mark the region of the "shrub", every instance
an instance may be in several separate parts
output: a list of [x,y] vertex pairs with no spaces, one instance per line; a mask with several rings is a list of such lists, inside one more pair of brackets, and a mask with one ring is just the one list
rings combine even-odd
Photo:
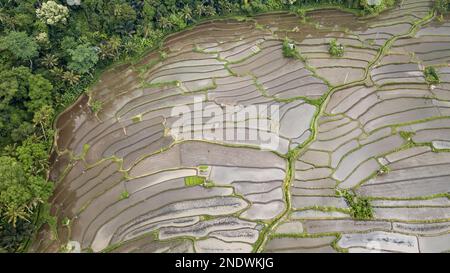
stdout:
[[344,47],[342,44],[338,43],[336,39],[334,39],[330,41],[329,46],[329,52],[331,56],[336,57],[342,57],[344,54]]
[[297,57],[297,53],[295,44],[291,41],[286,38],[283,42],[282,49],[283,56],[287,58],[293,58]]
[[440,81],[439,76],[435,68],[431,66],[429,66],[425,68],[424,72],[425,80],[430,84],[438,84]]
[[440,14],[442,15],[443,14],[450,10],[450,0],[436,0],[434,6],[435,10]]
[[299,8],[295,10],[295,13],[303,20],[305,20],[306,16],[306,10],[303,8]]
[[90,103],[91,110],[96,114],[102,109],[102,102],[97,100],[95,100]]
[[400,131],[399,133],[402,138],[407,141],[411,141],[413,136],[416,134],[414,132],[404,131]]
[[123,200],[129,198],[129,192],[125,190],[126,191],[123,191],[120,195],[120,200]]
[[378,175],[382,175],[387,174],[392,170],[388,167],[389,166],[383,165],[378,172]]
[[373,209],[368,198],[358,196],[351,192],[346,190],[341,190],[340,192],[341,196],[345,198],[346,202],[350,208],[351,214],[352,217],[359,220],[369,219],[373,218]]

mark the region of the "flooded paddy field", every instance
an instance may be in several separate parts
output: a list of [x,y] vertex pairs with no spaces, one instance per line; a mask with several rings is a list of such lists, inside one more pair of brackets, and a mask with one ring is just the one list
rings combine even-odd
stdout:
[[[440,21],[432,15],[432,1],[404,0],[398,6],[373,18],[361,18],[337,10],[320,10],[309,12],[304,19],[288,13],[263,14],[241,21],[228,19],[206,22],[167,38],[160,51],[151,52],[136,63],[117,66],[105,72],[96,84],[71,107],[59,116],[50,177],[56,184],[51,213],[56,219],[54,226],[43,226],[30,250],[40,252],[70,251],[66,245],[76,245],[84,252],[444,252],[450,249],[450,17]],[[373,210],[372,219],[356,219],[341,191],[351,191],[357,196],[369,200]],[[286,37],[291,40],[301,58],[285,58],[282,53],[283,41]],[[440,81],[434,84],[427,82],[423,69],[430,64],[436,67]],[[345,49],[342,57],[329,56],[329,44],[335,38]],[[102,109],[95,114],[89,105],[95,101],[102,102]],[[236,118],[228,120],[226,108],[232,106]],[[241,138],[220,136],[235,136],[236,131],[248,137]],[[252,116],[249,106],[258,106]],[[215,116],[203,116],[206,109]]]

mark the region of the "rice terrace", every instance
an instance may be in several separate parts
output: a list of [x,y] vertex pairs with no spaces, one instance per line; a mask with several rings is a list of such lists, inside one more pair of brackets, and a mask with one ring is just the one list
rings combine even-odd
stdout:
[[450,15],[436,10],[434,0],[402,0],[374,15],[361,15],[331,6],[307,9],[303,12],[271,11],[242,16],[225,16],[200,21],[185,29],[166,36],[161,44],[136,59],[110,65],[73,103],[57,115],[53,124],[54,138],[47,180],[55,182],[48,203],[50,221],[44,222],[27,243],[27,252],[271,252],[359,252],[450,252]]

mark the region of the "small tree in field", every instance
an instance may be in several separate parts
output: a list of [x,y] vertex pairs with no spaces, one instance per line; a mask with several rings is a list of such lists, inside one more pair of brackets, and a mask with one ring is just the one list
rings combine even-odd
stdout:
[[338,43],[336,39],[334,39],[330,41],[329,48],[329,52],[331,56],[336,57],[342,57],[344,54],[344,47],[342,44]]
[[425,68],[424,72],[425,80],[430,84],[436,84],[440,83],[439,75],[438,74],[435,68],[431,66],[429,66]]
[[291,41],[287,39],[286,38],[283,42],[282,49],[283,56],[287,58],[293,58],[297,56],[297,53],[295,44]]

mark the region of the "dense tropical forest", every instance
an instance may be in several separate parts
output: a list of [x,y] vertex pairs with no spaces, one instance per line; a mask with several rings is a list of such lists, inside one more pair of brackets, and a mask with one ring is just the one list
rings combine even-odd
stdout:
[[[0,252],[24,251],[29,240],[40,225],[49,219],[46,202],[52,193],[54,182],[47,179],[50,151],[52,147],[54,133],[52,124],[55,116],[78,98],[95,79],[96,75],[113,63],[134,58],[158,46],[167,34],[184,29],[205,18],[252,14],[277,10],[290,10],[304,16],[306,9],[319,5],[336,6],[362,13],[376,13],[394,4],[395,0],[383,0],[380,5],[372,6],[368,0],[166,0],[62,0],[58,1],[32,0],[0,0]],[[441,14],[449,9],[450,0],[437,0],[436,8]],[[96,111],[102,106],[91,102],[92,111]]]

